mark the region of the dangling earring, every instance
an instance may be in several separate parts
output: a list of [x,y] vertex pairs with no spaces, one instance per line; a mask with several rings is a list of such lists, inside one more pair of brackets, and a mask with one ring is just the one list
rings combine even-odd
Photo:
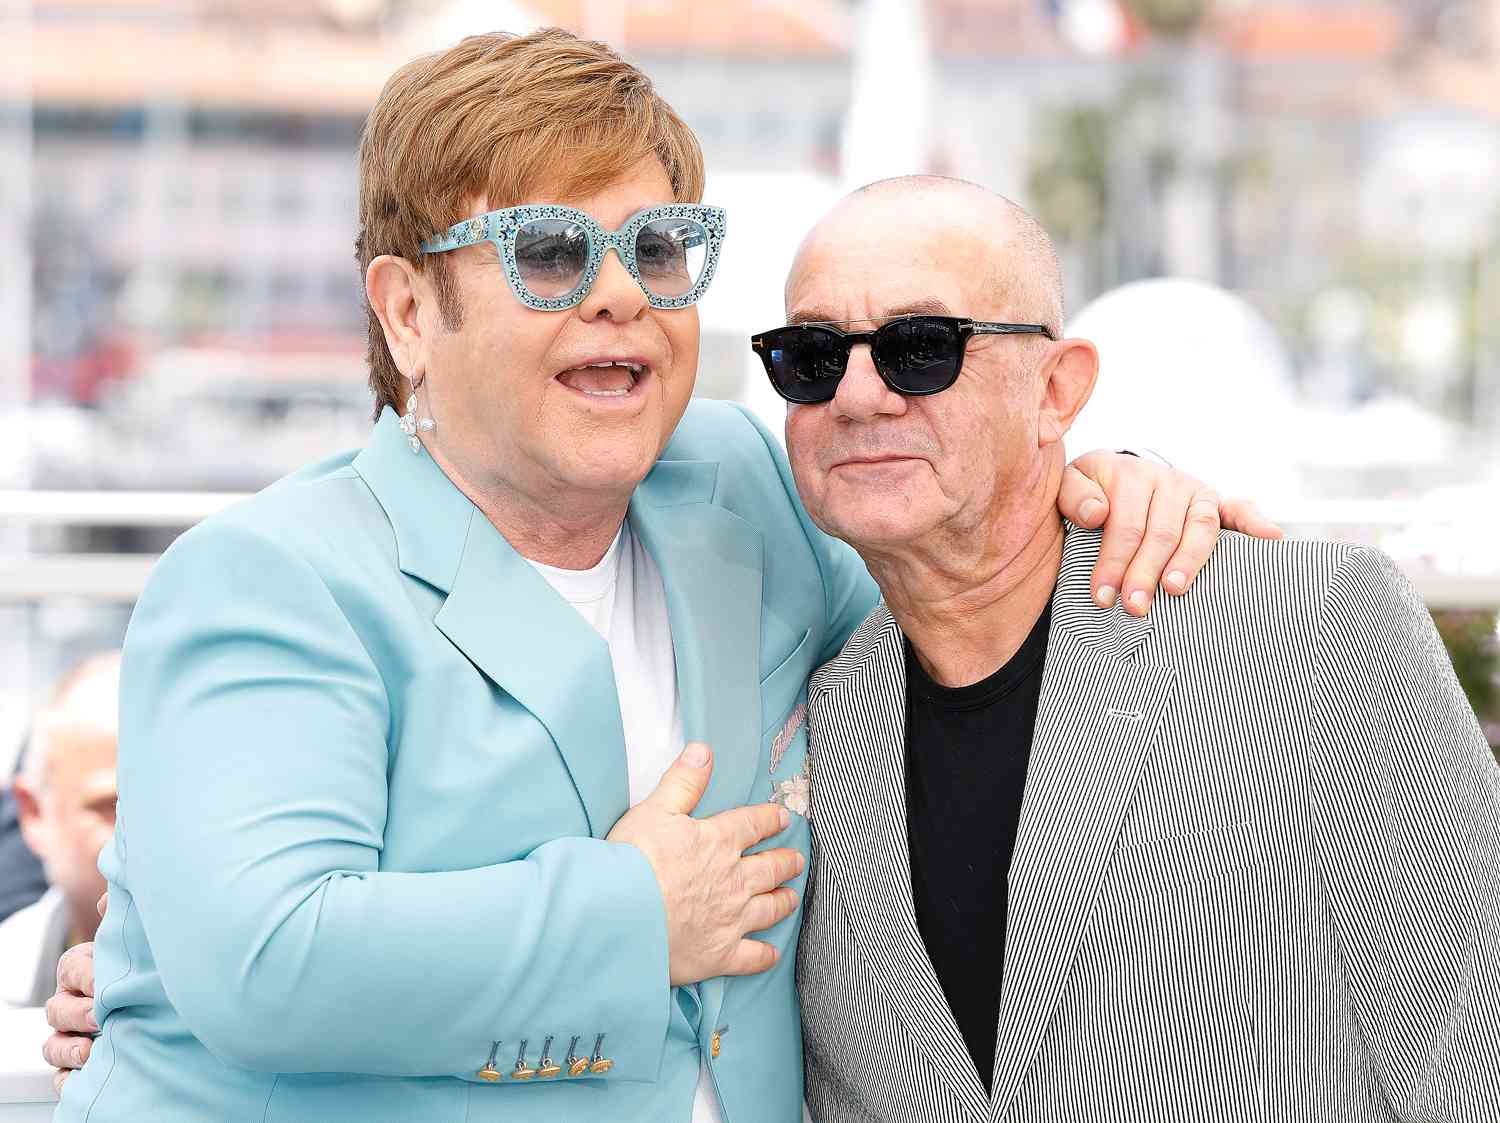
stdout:
[[424,380],[420,375],[413,383],[413,391],[406,404],[406,414],[400,418],[400,428],[407,437],[409,446],[414,454],[422,452],[422,445],[417,435],[418,431],[431,433],[435,428],[435,420],[430,417],[417,419],[417,400],[416,391]]

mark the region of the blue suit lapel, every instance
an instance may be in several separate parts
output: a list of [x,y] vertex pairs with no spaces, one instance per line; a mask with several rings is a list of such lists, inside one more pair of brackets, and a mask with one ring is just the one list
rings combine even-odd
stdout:
[[661,572],[668,602],[685,738],[708,742],[715,754],[710,785],[696,813],[701,818],[746,803],[754,781],[760,748],[759,644],[762,562],[761,532],[732,513],[709,502],[717,464],[684,461],[661,463],[643,482],[630,506],[630,521]]
[[546,727],[565,762],[587,816],[592,837],[603,838],[628,807],[628,781],[621,717],[608,645],[476,509],[453,588],[435,619],[436,626],[492,681],[532,713]]
[[604,837],[628,805],[628,780],[618,702],[607,644],[515,550],[426,453],[412,455],[393,411],[386,408],[354,466],[383,507],[395,534],[398,565],[406,573],[448,594],[433,622],[484,675],[524,706],[547,728],[568,768],[594,837]]
[[[746,804],[756,780],[761,746],[759,663],[763,542],[761,532],[737,516],[710,503],[718,465],[685,461],[660,463],[641,486],[630,508],[630,520],[662,574],[669,608],[685,737],[709,743],[715,755],[709,788],[695,813],[700,818]],[[718,977],[699,984],[705,1034],[718,1027],[726,980]]]

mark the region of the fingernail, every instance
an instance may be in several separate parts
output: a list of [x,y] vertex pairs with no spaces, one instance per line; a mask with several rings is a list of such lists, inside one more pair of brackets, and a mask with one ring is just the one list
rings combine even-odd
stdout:
[[1135,609],[1142,612],[1146,611],[1149,605],[1150,599],[1148,593],[1143,590],[1137,590],[1129,595],[1129,604]]
[[1095,595],[1097,603],[1102,607],[1111,607],[1114,603],[1116,595],[1116,591],[1112,586],[1104,585],[1099,587]]
[[74,1045],[69,1053],[74,1067],[78,1067],[82,1065],[84,1061],[83,1054],[83,1049],[81,1045]]
[[790,822],[790,812],[784,807],[779,810],[778,820],[782,829],[788,828]]
[[1186,584],[1186,575],[1180,571],[1171,571],[1166,578],[1166,583],[1169,588],[1174,591],[1180,591]]
[[709,755],[706,745],[694,742],[685,747],[683,758],[690,767],[701,768],[707,764]]
[[99,1032],[99,1027],[93,1015],[91,1013],[86,1020],[85,1027],[88,1032],[95,1033]]
[[802,872],[806,866],[806,858],[799,852],[797,855],[797,859],[796,863],[798,872]]
[[1080,511],[1080,517],[1086,520],[1092,520],[1103,511],[1103,504],[1099,501],[1095,499],[1088,499],[1081,504]]

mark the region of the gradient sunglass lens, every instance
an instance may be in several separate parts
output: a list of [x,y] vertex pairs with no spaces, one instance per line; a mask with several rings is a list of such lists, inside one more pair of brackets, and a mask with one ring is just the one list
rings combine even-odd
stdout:
[[557,299],[568,295],[581,284],[590,254],[590,242],[586,231],[580,224],[564,219],[538,219],[523,224],[516,232],[514,254],[515,264],[523,284],[533,296],[543,299]]
[[698,222],[688,219],[671,218],[654,220],[645,224],[635,236],[635,263],[641,281],[646,289],[655,296],[671,298],[684,296],[697,285],[703,274],[707,259],[709,240],[708,231]]

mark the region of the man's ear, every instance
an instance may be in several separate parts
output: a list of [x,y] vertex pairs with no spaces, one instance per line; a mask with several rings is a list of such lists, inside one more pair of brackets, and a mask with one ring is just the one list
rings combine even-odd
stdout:
[[40,800],[40,794],[24,776],[16,776],[12,782],[12,791],[16,801],[19,825],[28,847],[37,853],[42,819]]
[[1087,340],[1069,338],[1053,343],[1043,364],[1042,374],[1044,378],[1039,423],[1039,444],[1045,446],[1060,442],[1091,395],[1098,375],[1099,362],[1096,348]]
[[407,378],[412,379],[421,373],[422,349],[422,329],[418,313],[421,306],[420,280],[413,263],[393,255],[380,255],[372,260],[367,268],[365,280],[367,300],[381,323],[387,347],[397,367]]

